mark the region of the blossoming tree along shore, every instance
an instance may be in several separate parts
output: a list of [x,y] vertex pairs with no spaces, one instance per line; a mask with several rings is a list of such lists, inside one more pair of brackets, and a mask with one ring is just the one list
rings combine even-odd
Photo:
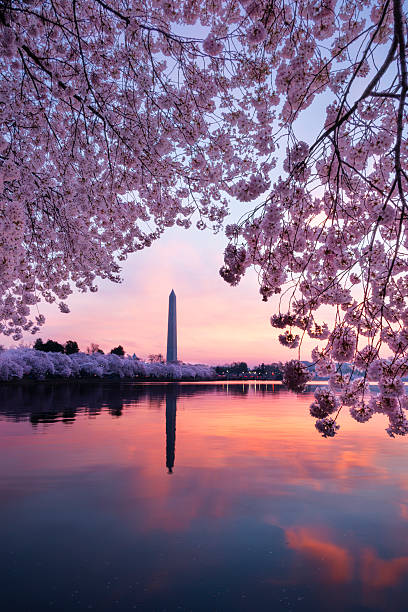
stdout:
[[[341,403],[351,406],[353,416],[363,422],[376,410],[389,415],[391,435],[407,433],[406,398],[400,377],[408,373],[407,146],[407,107],[406,16],[403,0],[285,0],[88,0],[7,0],[0,3],[0,107],[1,239],[0,243],[1,331],[18,341],[23,331],[36,332],[45,319],[39,313],[34,323],[30,313],[40,300],[57,301],[62,312],[69,311],[65,301],[74,286],[82,291],[96,291],[96,277],[119,281],[119,263],[130,253],[148,246],[172,225],[220,228],[233,201],[257,204],[239,223],[225,227],[228,240],[221,276],[234,286],[251,265],[258,269],[262,298],[281,294],[280,313],[272,316],[271,324],[282,329],[281,343],[295,349],[305,335],[326,343],[312,353],[320,372],[330,373],[332,391],[341,391]],[[312,412],[323,435],[336,432],[337,398],[318,394]],[[307,143],[296,138],[304,113],[320,97],[326,108],[316,140]],[[287,365],[286,379],[299,389],[308,375],[299,361]],[[366,373],[360,381],[342,375],[341,364],[347,361]],[[380,394],[367,403],[367,383],[371,379],[380,380]],[[321,321],[319,308],[333,306],[335,323]],[[278,172],[276,148],[286,152],[282,170]],[[382,343],[393,356],[387,360],[379,358]]]
[[144,378],[152,379],[179,380],[210,379],[214,377],[214,370],[209,366],[197,364],[173,363],[149,363],[130,357],[121,357],[113,353],[105,355],[98,353],[87,354],[82,352],[67,354],[56,352],[46,352],[28,348],[7,349],[0,352],[0,381],[21,380],[72,379],[95,378],[137,379]]

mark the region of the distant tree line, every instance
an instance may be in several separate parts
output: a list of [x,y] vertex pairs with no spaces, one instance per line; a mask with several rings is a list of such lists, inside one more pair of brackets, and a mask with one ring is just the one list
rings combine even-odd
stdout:
[[224,365],[216,366],[215,369],[216,373],[220,375],[224,375],[239,376],[247,374],[249,370],[247,363],[243,362],[232,362],[234,363]]
[[[74,354],[79,352],[79,347],[77,342],[72,340],[67,340],[64,345],[56,341],[48,339],[45,343],[39,337],[34,344],[34,349],[45,352],[63,353],[69,355]],[[89,354],[99,353],[104,355],[104,351],[100,348],[98,344],[92,343],[89,348],[88,346],[86,352]],[[111,350],[109,354],[115,354],[119,356],[124,356],[125,352],[123,346],[119,345]]]
[[[233,378],[243,378],[254,377],[269,380],[283,380],[283,364],[279,362],[267,364],[262,363],[249,369],[245,362],[234,362],[230,364],[215,366],[215,372],[220,376],[225,376]],[[350,374],[353,378],[363,376],[363,372],[358,370],[348,363],[344,363],[341,365],[343,374]],[[315,363],[307,361],[301,361],[308,369],[312,376],[313,380],[328,380],[329,376],[320,376],[315,372]]]
[[281,363],[275,363],[267,364],[263,363],[253,368],[258,376],[267,378],[275,380],[282,380],[283,376],[283,369]]
[[281,363],[275,363],[267,364],[263,363],[256,366],[250,370],[246,362],[234,362],[230,364],[216,366],[215,369],[216,373],[221,376],[242,377],[252,376],[256,375],[257,377],[275,380],[282,380],[283,376],[283,371]]

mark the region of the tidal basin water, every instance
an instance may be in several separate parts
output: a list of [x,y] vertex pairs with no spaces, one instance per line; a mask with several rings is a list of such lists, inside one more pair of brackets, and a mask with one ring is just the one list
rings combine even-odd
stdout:
[[251,611],[404,611],[408,609],[408,439],[390,439],[385,433],[386,421],[379,414],[365,425],[342,415],[340,433],[333,439],[321,439],[308,412],[312,391],[299,395],[286,392],[278,384],[94,384],[44,385],[0,387],[0,539],[1,611],[10,612],[94,610],[98,611]]

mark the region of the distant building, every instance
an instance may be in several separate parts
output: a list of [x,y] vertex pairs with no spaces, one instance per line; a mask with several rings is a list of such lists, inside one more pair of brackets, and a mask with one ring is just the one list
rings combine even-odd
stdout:
[[169,296],[168,324],[167,347],[167,362],[177,362],[177,326],[176,303],[176,296],[173,288]]

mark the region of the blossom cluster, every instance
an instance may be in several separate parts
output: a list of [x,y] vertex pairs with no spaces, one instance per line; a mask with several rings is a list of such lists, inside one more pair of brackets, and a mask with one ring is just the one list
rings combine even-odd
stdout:
[[102,378],[106,377],[123,378],[144,378],[178,380],[189,379],[211,379],[214,375],[214,371],[210,366],[179,363],[147,363],[131,357],[122,357],[112,354],[103,355],[98,353],[89,354],[79,353],[68,355],[57,353],[45,352],[27,348],[3,350],[0,354],[0,381],[6,381],[24,379],[44,380],[50,378]]
[[[120,282],[120,264],[129,254],[150,246],[169,226],[191,227],[195,213],[199,216],[197,227],[218,230],[228,213],[227,195],[248,203],[269,188],[268,172],[274,167],[273,153],[271,97],[257,68],[257,60],[268,37],[268,28],[262,23],[262,11],[231,0],[222,0],[209,5],[207,0],[139,0],[99,2],[16,0],[1,9],[0,35],[0,332],[18,341],[26,331],[35,334],[46,319],[37,311],[40,300],[57,304],[61,312],[69,313],[67,299],[73,290],[97,291],[97,278]],[[202,24],[203,39],[185,35],[194,24]],[[238,56],[231,48],[236,44],[242,49]],[[247,61],[254,55],[253,69]]]
[[296,360],[290,360],[284,364],[283,369],[283,384],[287,386],[291,390],[296,392],[300,392],[304,390],[308,381],[312,378],[311,374],[307,366],[300,361]]
[[[228,237],[235,250],[245,252],[245,265],[238,266],[226,250],[222,276],[234,285],[251,266],[256,268],[260,281],[260,292],[264,301],[281,293],[279,305],[283,310],[271,318],[272,326],[282,331],[278,334],[279,343],[288,348],[297,349],[305,336],[324,343],[311,352],[316,374],[329,378],[330,390],[339,406],[347,406],[356,421],[365,422],[376,412],[383,412],[391,420],[387,430],[390,435],[406,434],[404,377],[408,372],[408,200],[408,117],[406,107],[407,76],[406,51],[405,8],[400,0],[391,3],[363,1],[358,3],[334,2],[317,3],[304,1],[282,5],[283,23],[279,35],[262,10],[262,2],[254,9],[268,32],[263,42],[265,69],[271,77],[273,93],[281,97],[275,115],[289,132],[282,176],[276,177],[262,206],[257,206]],[[298,119],[323,91],[330,98],[319,134],[308,143],[296,137]],[[331,437],[339,430],[336,418],[316,399],[311,408],[322,434]],[[384,50],[380,61],[374,60],[376,45]],[[378,391],[369,390],[367,381],[376,381]],[[295,361],[290,361],[287,370],[296,374]],[[295,35],[285,36],[289,23]],[[274,54],[274,64],[268,64],[269,52]],[[382,354],[391,355],[387,360],[378,358]],[[280,18],[272,11],[275,25]],[[351,41],[360,41],[358,51]]]
[[[332,437],[337,433],[339,426],[336,419],[343,406],[348,407],[352,418],[361,423],[369,421],[375,413],[387,415],[389,421],[386,431],[391,437],[408,435],[408,421],[406,411],[408,407],[408,398],[405,385],[401,377],[408,373],[408,364],[404,365],[401,361],[397,364],[391,360],[380,359],[376,358],[376,352],[366,348],[359,352],[364,355],[363,366],[371,355],[370,365],[363,376],[353,378],[353,373],[349,371],[343,373],[340,364],[337,370],[332,372],[329,379],[328,387],[320,389],[315,393],[316,401],[310,406],[310,414],[317,419],[316,428],[326,437]],[[329,418],[330,424],[329,435],[326,430],[326,424]],[[337,412],[335,420],[328,416],[336,411]],[[319,354],[316,348],[313,353],[315,357]],[[377,386],[380,392],[374,391]],[[320,361],[324,361],[325,357],[321,357]]]
[[338,400],[334,393],[330,389],[324,388],[320,388],[315,391],[315,402],[311,405],[310,410],[311,415],[316,418],[321,419],[325,418],[337,410],[339,406]]
[[[316,374],[329,379],[327,385],[317,388],[314,394],[316,399],[310,406],[310,415],[316,419],[316,429],[325,437],[334,437],[340,428],[337,419],[343,407],[348,407],[351,417],[361,424],[369,421],[375,413],[386,415],[389,421],[386,431],[391,437],[408,435],[408,420],[407,416],[408,404],[408,390],[401,377],[408,375],[408,361],[396,363],[391,360],[379,359],[376,351],[364,349],[360,352],[364,357],[364,362],[371,355],[370,365],[363,376],[356,376],[356,372],[348,366],[343,372],[341,363],[336,363],[328,359],[324,352],[317,349],[312,350]],[[302,392],[312,377],[307,364],[297,360],[291,360],[283,366],[283,382],[291,391]],[[400,375],[394,375],[397,367]],[[274,321],[281,323],[276,317]]]

